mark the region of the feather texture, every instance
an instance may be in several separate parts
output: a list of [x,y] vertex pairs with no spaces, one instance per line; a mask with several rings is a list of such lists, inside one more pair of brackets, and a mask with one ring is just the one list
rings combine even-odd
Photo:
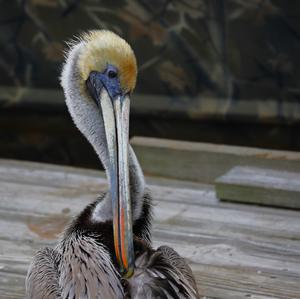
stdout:
[[110,255],[106,249],[102,245],[97,243],[93,237],[78,234],[74,232],[70,235],[59,245],[57,249],[61,254],[61,260],[59,266],[59,286],[61,290],[61,298],[72,298],[101,299],[112,298],[123,298],[123,289],[120,280],[119,274],[112,263]]
[[28,270],[28,273],[26,279],[26,299],[33,299],[42,298],[53,299],[57,299],[61,298],[60,294],[59,281],[59,271],[58,269],[60,260],[60,256],[58,252],[50,248],[45,248],[38,251],[33,258],[33,260]]
[[167,246],[160,247],[156,250],[152,249],[149,244],[142,240],[135,241],[135,246],[139,248],[135,255],[140,255],[136,258],[134,275],[126,281],[126,285],[125,298],[138,299],[146,298],[147,299],[158,298],[173,299],[182,299],[186,298],[195,299],[199,298],[197,287],[190,268],[183,258],[174,250]]
[[[194,299],[199,298],[195,282],[191,270],[185,261],[172,249],[166,246],[153,250],[151,246],[151,227],[152,213],[151,198],[146,190],[143,173],[133,150],[129,144],[129,159],[130,193],[132,209],[135,257],[135,273],[130,279],[124,280],[120,276],[114,251],[112,219],[112,212],[110,192],[105,193],[93,203],[87,206],[70,224],[66,229],[62,238],[55,249],[46,248],[38,251],[34,257],[28,271],[26,282],[26,299],[91,299],[130,298],[134,299],[149,298],[175,299],[189,298]],[[89,73],[96,69],[100,71],[107,63],[115,65],[118,69],[123,89],[128,92],[134,88],[136,77],[136,63],[133,51],[125,41],[116,35],[110,32],[99,30],[83,36],[71,44],[62,73],[61,81],[65,94],[67,106],[75,124],[92,145],[99,157],[108,175],[110,166],[102,116],[98,108],[85,91],[85,80]]]

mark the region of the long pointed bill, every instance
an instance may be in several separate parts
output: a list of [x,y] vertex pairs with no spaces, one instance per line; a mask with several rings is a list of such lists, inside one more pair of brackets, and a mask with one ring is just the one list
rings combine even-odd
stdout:
[[132,232],[132,218],[130,197],[129,182],[128,146],[129,136],[129,118],[130,100],[128,96],[123,97],[121,96],[111,99],[104,87],[100,96],[100,102],[103,116],[110,163],[109,176],[110,187],[112,200],[113,218],[113,227],[115,251],[123,276],[129,277],[133,274],[134,264],[133,233]]

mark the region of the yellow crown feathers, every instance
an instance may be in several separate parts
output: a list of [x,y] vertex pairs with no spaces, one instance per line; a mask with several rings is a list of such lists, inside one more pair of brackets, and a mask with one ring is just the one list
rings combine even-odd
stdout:
[[93,71],[103,72],[106,68],[107,64],[111,64],[118,69],[118,73],[122,90],[125,92],[130,92],[135,88],[137,73],[137,65],[135,56],[133,51],[129,44],[123,39],[111,31],[103,30],[95,30],[87,33],[82,36],[82,39],[85,43],[85,47],[79,57],[78,65],[82,79],[86,81],[89,75]]

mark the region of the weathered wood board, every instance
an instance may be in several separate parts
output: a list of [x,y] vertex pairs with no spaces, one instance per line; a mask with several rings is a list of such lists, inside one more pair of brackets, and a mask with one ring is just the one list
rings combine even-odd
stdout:
[[[199,288],[204,296],[208,298],[228,299],[247,298],[266,299],[277,298],[285,299],[300,298],[300,212],[295,211],[218,202],[213,187],[181,182],[180,186],[171,181],[157,178],[148,178],[149,186],[155,199],[155,215],[153,233],[155,246],[166,244],[171,246],[187,259],[194,271]],[[101,172],[66,167],[24,162],[0,160],[0,299],[24,298],[24,284],[27,268],[32,255],[37,249],[46,245],[53,246],[68,221],[87,204],[96,198],[97,194],[106,189],[105,175]]]
[[[263,101],[255,98],[247,99],[241,99],[236,102],[234,106],[228,109],[227,105],[222,105],[220,97],[210,96],[206,95],[200,99],[196,97],[180,96],[181,101],[172,101],[172,97],[164,95],[153,94],[134,94],[131,108],[133,114],[148,115],[167,115],[178,116],[193,119],[221,119],[231,117],[235,118],[239,116],[243,118],[250,118],[252,122],[259,122],[262,120],[256,116],[260,113],[265,120],[274,120],[278,123],[282,121],[299,121],[299,113],[295,107],[295,102],[285,101],[282,103],[281,116],[279,119],[277,110],[278,100],[270,98]],[[45,107],[52,109],[59,110],[65,109],[65,100],[62,89],[52,88],[35,88],[24,86],[10,86],[0,85],[0,105],[7,106],[25,107],[30,105],[40,108],[45,109]],[[225,98],[222,100],[225,102]]]
[[205,143],[187,142],[153,138],[135,137],[130,141],[141,163],[146,174],[205,183],[213,184],[216,179],[227,172],[233,167],[238,165],[245,166],[261,167],[280,170],[300,172],[300,153],[296,152],[273,150],[244,147],[211,144]]
[[260,204],[274,206],[300,209],[300,172],[296,173],[295,172],[279,171],[262,168],[236,166],[228,172],[216,180],[216,191],[217,197],[223,200],[235,201],[239,202]]

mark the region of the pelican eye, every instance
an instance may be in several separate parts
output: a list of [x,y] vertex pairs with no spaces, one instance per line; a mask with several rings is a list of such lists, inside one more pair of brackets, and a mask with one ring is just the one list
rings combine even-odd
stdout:
[[109,70],[108,75],[109,78],[113,78],[117,77],[117,72],[113,70]]

